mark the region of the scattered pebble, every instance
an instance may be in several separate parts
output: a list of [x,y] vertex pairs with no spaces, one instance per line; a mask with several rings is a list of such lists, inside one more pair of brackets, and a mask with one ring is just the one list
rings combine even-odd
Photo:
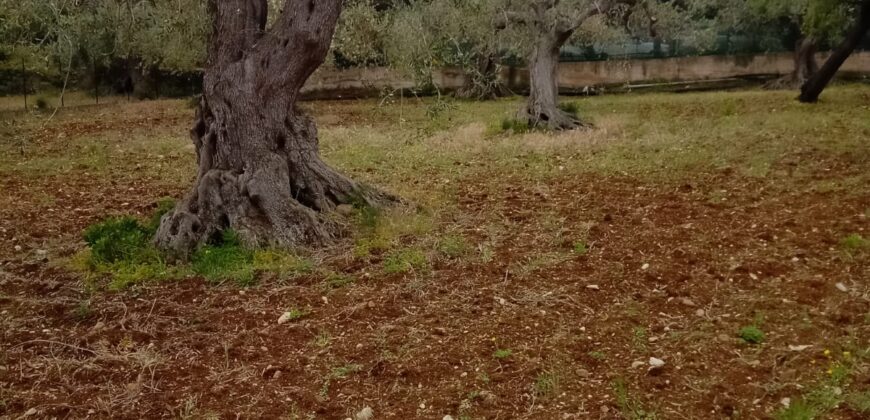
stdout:
[[649,263],[644,263],[641,268],[642,270],[646,270],[649,269],[650,265]]
[[809,345],[790,345],[789,344],[788,349],[793,352],[798,352],[803,351],[813,346]]
[[704,309],[697,309],[695,313],[696,316],[702,317],[706,315],[706,313]]
[[835,284],[835,287],[842,292],[848,292],[848,289],[843,283],[839,282]]
[[32,409],[27,410],[24,415],[26,417],[32,416],[37,414],[37,410],[34,408],[30,408]]
[[787,396],[780,401],[780,402],[782,406],[786,408],[790,407],[791,400]]
[[355,415],[355,420],[369,420],[373,418],[374,416],[373,409],[370,407],[365,407]]
[[446,415],[441,419],[444,420],[454,420],[454,418],[450,415]]
[[587,285],[586,288],[592,290],[600,290],[600,287],[597,285],[591,284],[593,285]]
[[665,362],[661,359],[653,357],[652,356],[649,360],[649,365],[654,368],[660,368],[664,366]]
[[425,403],[421,403],[419,407],[421,409],[426,409],[426,407]]
[[680,301],[683,305],[691,307],[697,306],[691,299],[687,298],[682,298]]
[[19,245],[15,245],[14,248],[15,251],[17,252],[21,252],[23,248]]
[[631,366],[631,367],[635,369],[641,367],[645,365],[646,364],[642,361],[634,361]]
[[293,315],[293,313],[289,312],[285,312],[285,313],[281,315],[277,321],[279,325],[284,324],[288,322],[292,319]]

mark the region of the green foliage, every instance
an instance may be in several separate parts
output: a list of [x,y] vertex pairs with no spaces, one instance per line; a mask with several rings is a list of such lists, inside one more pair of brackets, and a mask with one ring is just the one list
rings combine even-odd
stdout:
[[588,253],[589,249],[587,243],[584,241],[578,241],[573,244],[573,252],[578,255],[585,255]]
[[442,254],[450,258],[458,258],[464,255],[468,252],[469,248],[468,244],[462,236],[454,235],[449,235],[440,240],[437,245],[437,250]]
[[491,131],[495,133],[520,134],[528,133],[536,129],[527,123],[513,118],[506,118],[501,121],[499,126]]
[[91,260],[95,263],[114,263],[122,260],[131,261],[137,259],[148,245],[148,232],[137,220],[131,217],[119,217],[107,219],[103,222],[88,227],[84,234],[84,238],[91,250]]
[[536,379],[534,385],[534,394],[540,397],[547,397],[554,396],[558,391],[560,384],[560,378],[557,372],[551,371],[544,371],[539,374]]
[[254,280],[254,252],[242,246],[235,233],[231,231],[225,231],[222,240],[219,244],[205,246],[198,250],[192,257],[191,264],[193,271],[209,280],[218,282],[232,280],[244,286],[251,285]]
[[574,102],[563,102],[558,105],[558,107],[560,110],[576,118],[579,118],[579,114],[580,108],[578,103]]
[[865,239],[862,235],[858,234],[852,234],[844,238],[840,243],[841,247],[848,253],[853,254],[866,250],[870,249],[870,240]]
[[759,344],[763,342],[765,338],[764,332],[754,325],[744,327],[739,330],[738,335],[743,341],[749,344]]
[[384,261],[384,271],[389,274],[403,273],[424,271],[428,269],[428,261],[426,256],[421,250],[413,248],[407,248],[398,250],[389,254]]

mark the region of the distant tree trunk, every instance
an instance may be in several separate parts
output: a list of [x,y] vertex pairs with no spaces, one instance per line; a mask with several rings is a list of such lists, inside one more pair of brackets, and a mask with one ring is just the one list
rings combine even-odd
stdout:
[[155,239],[157,246],[183,258],[197,247],[214,239],[224,230],[231,229],[249,246],[271,245],[285,247],[326,244],[337,232],[337,226],[322,214],[341,204],[361,203],[375,206],[392,198],[364,187],[330,168],[319,158],[317,130],[314,121],[295,107],[301,87],[326,57],[343,0],[286,0],[282,13],[269,32],[265,31],[268,7],[267,0],[209,0],[209,8],[214,21],[203,85],[203,94],[191,135],[197,151],[198,177],[192,189],[173,211],[163,217]]
[[463,86],[455,92],[455,97],[466,99],[485,100],[495,99],[507,95],[508,91],[502,84],[499,79],[499,66],[495,58],[490,55],[480,55],[475,61],[475,65],[473,69],[466,69],[466,79]]
[[796,43],[794,53],[794,67],[792,72],[768,83],[764,87],[768,89],[798,89],[805,84],[807,80],[813,76],[819,69],[815,56],[817,51],[817,42],[813,36],[801,37]]
[[517,118],[532,127],[539,127],[554,130],[567,130],[579,128],[585,125],[574,116],[562,111],[558,106],[558,68],[560,49],[566,40],[570,37],[571,33],[562,33],[542,32],[534,47],[529,59],[530,93],[526,104],[520,111]]
[[27,73],[24,59],[22,58],[21,62],[22,76],[22,91],[24,98],[24,109],[27,110],[28,108],[28,90],[27,83],[28,85]]
[[870,29],[870,1],[865,0],[861,2],[859,13],[855,25],[849,33],[844,41],[831,55],[824,64],[802,87],[799,101],[806,103],[812,103],[818,101],[819,96],[833,78],[839,69],[852,53],[860,42]]

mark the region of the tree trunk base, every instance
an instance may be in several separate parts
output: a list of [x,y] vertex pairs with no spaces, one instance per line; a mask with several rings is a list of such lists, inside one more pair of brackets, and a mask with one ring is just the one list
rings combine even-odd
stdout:
[[516,120],[527,123],[529,127],[538,128],[554,131],[566,131],[587,128],[591,128],[591,124],[586,123],[582,121],[574,115],[568,113],[556,107],[531,107],[527,106],[520,110]]
[[246,153],[238,150],[220,150],[217,131],[224,130],[225,124],[217,123],[204,99],[200,106],[192,136],[196,146],[200,168],[198,179],[189,193],[172,211],[164,216],[155,238],[155,245],[172,256],[185,259],[200,246],[219,241],[225,231],[232,230],[246,246],[255,247],[273,246],[285,248],[326,245],[343,232],[343,225],[338,218],[330,216],[338,205],[368,206],[379,207],[398,201],[395,197],[357,183],[332,169],[321,160],[316,147],[316,129],[312,120],[305,115],[295,115],[287,120],[287,125],[277,137],[280,141],[273,148]]
[[795,74],[788,74],[766,82],[762,87],[762,89],[769,90],[799,90],[809,78],[799,76]]

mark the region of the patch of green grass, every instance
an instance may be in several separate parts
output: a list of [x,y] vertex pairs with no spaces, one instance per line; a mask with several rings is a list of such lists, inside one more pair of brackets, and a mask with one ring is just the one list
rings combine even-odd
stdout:
[[345,378],[354,373],[362,371],[362,366],[358,364],[351,364],[343,366],[336,368],[334,368],[331,373],[332,377],[336,379],[341,379]]
[[284,251],[271,249],[254,250],[252,261],[253,270],[273,273],[282,277],[295,277],[307,274],[312,273],[314,269],[314,265],[311,261],[293,254]]
[[573,252],[577,255],[581,255],[579,256],[585,255],[588,253],[589,249],[587,243],[584,241],[578,241],[573,244]]
[[866,239],[860,234],[851,234],[840,241],[840,245],[847,253],[851,254],[855,254],[862,251],[870,249],[870,240]]
[[738,332],[738,336],[746,343],[755,345],[759,344],[763,342],[765,338],[765,334],[761,329],[754,325],[742,327]]
[[603,352],[599,351],[591,351],[586,354],[593,359],[600,361],[606,360],[606,356]]
[[141,259],[141,254],[148,245],[149,238],[147,229],[134,218],[126,216],[111,218],[87,228],[84,233],[84,239],[91,251],[90,257],[92,262],[96,264],[109,264],[121,261],[130,261]]
[[448,235],[440,240],[437,245],[437,250],[443,255],[449,258],[458,258],[466,254],[470,247],[462,236],[454,235]]
[[560,378],[559,374],[554,371],[544,371],[537,376],[534,385],[534,393],[539,397],[550,397],[558,393],[561,378]]
[[361,211],[358,215],[358,221],[359,233],[355,241],[354,254],[359,257],[363,257],[388,251],[405,238],[418,238],[431,232],[434,227],[434,222],[431,216],[418,212],[402,209],[397,209],[385,212],[373,209],[369,212]]
[[531,132],[535,130],[535,128],[530,126],[527,122],[518,120],[514,118],[506,118],[500,121],[499,125],[491,126],[488,131],[488,134],[493,135],[505,133],[506,134],[523,134]]
[[386,273],[391,274],[426,271],[429,265],[427,257],[421,250],[414,248],[407,248],[395,251],[388,255],[384,261],[383,266]]
[[500,360],[504,360],[512,356],[514,352],[510,349],[498,349],[493,353],[493,357],[496,359]]
[[580,108],[579,104],[576,102],[571,101],[567,102],[563,102],[559,103],[558,108],[567,114],[576,118],[579,116]]
[[252,285],[255,277],[254,260],[254,252],[244,247],[232,231],[227,231],[223,233],[222,243],[204,246],[195,252],[191,260],[191,267],[194,272],[213,282],[234,281],[243,286]]
[[613,384],[613,388],[616,399],[617,406],[624,418],[630,420],[654,420],[658,419],[657,414],[653,411],[644,407],[640,401],[631,396],[625,381],[621,379],[617,379]]

